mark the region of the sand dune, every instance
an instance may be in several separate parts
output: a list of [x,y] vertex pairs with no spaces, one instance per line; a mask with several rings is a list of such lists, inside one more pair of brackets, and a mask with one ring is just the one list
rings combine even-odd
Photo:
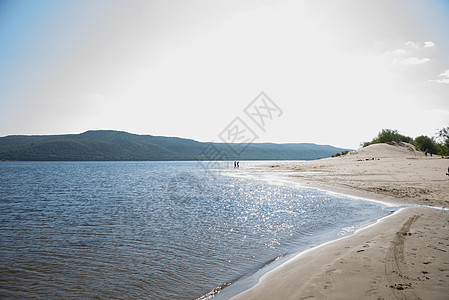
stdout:
[[388,200],[392,202],[447,207],[449,202],[449,178],[446,174],[449,164],[449,160],[443,159],[439,156],[425,156],[423,152],[418,151],[410,144],[403,143],[399,145],[375,144],[349,153],[342,157],[330,158],[319,160],[293,163],[275,167],[274,169],[289,171],[288,175],[294,179],[303,181],[307,184],[318,187],[371,197],[390,196]]
[[387,144],[383,143],[381,144],[374,144],[349,153],[343,157],[352,158],[369,158],[373,157],[380,158],[404,157],[409,158],[424,157],[425,155],[423,152],[416,150],[414,146],[410,144],[406,143],[393,143]]
[[[449,299],[449,211],[419,206],[402,209],[349,237],[326,244],[301,254],[262,277],[256,286],[235,297],[237,299]],[[307,162],[294,162],[270,167],[270,171],[283,177],[306,185],[398,204],[413,204],[444,208],[449,207],[449,177],[445,174],[449,165],[449,160],[434,156],[426,156],[409,144],[402,143],[393,145],[383,144],[372,145],[350,153],[343,157],[331,158]]]

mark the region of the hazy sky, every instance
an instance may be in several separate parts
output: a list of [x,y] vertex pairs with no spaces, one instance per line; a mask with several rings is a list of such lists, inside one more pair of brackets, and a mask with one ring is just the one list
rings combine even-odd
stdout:
[[[185,137],[203,141],[220,141],[218,135],[238,116],[260,136],[257,141],[286,142],[309,142],[353,148],[375,136],[382,128],[391,128],[413,137],[423,134],[433,136],[436,130],[449,125],[449,0],[361,1],[353,0],[331,1],[222,1],[206,0],[116,1],[2,0],[0,4],[0,135],[80,133],[92,129],[112,129],[144,134]],[[259,131],[243,111],[262,90],[282,109],[282,115],[267,121],[265,131]]]

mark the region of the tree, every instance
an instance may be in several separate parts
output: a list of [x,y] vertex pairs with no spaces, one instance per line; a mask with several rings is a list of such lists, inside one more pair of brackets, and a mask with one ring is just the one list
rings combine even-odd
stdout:
[[437,153],[439,149],[438,150],[437,144],[434,139],[431,138],[427,136],[422,135],[420,136],[415,138],[413,142],[413,144],[418,150],[425,151],[429,151],[432,153]]
[[444,128],[443,128],[437,132],[436,138],[439,143],[439,154],[444,155],[449,155],[449,126]]

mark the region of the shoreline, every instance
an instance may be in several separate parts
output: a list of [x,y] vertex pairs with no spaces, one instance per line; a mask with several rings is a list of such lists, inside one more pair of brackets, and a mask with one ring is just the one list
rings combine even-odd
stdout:
[[[294,260],[300,257],[308,255],[313,255],[314,251],[331,244],[336,243],[342,240],[350,238],[357,234],[357,233],[377,224],[384,219],[392,216],[401,210],[406,208],[399,207],[396,211],[392,211],[385,215],[375,219],[369,220],[365,222],[351,234],[342,236],[336,238],[311,247],[294,253],[284,254],[276,258],[269,261],[263,265],[263,267],[247,275],[243,275],[236,279],[217,287],[216,289],[197,299],[208,299],[211,297],[217,297],[217,299],[239,299],[240,295],[255,287],[258,283],[261,280],[266,276],[271,276],[270,273],[276,271],[277,268],[280,268]],[[243,283],[239,280],[255,281],[257,278],[257,282],[254,284]],[[225,289],[227,287],[236,288],[235,284],[239,284],[242,285],[238,287],[237,291]],[[281,261],[274,265],[270,265],[280,259],[285,259],[285,261]],[[376,203],[381,201],[372,201]],[[256,298],[260,298],[259,294]],[[243,297],[246,298],[247,294]],[[365,201],[371,201],[370,199]]]
[[[402,208],[393,213],[379,219],[374,223],[360,229],[350,236],[327,242],[299,253],[279,266],[260,277],[258,283],[252,287],[236,295],[230,299],[329,299],[388,299],[401,298],[446,299],[449,289],[447,281],[449,261],[445,260],[444,268],[440,268],[439,259],[425,249],[421,249],[421,255],[412,259],[403,259],[405,243],[413,244],[410,248],[419,253],[421,241],[410,240],[409,236],[423,233],[417,229],[411,230],[411,226],[416,225],[418,221],[430,222],[433,217],[441,217],[440,213],[448,214],[434,209],[415,207],[410,208]],[[412,270],[413,264],[420,270]],[[441,277],[445,282],[440,282]]]
[[[445,160],[425,159],[413,152],[414,159],[407,156],[381,153],[376,148],[377,154],[368,156],[381,156],[362,171],[350,173],[361,169],[357,155],[309,162],[294,162],[275,166],[259,168],[258,172],[268,173],[279,180],[285,180],[306,187],[314,188],[364,199],[388,203],[394,206],[410,205],[361,228],[349,236],[334,240],[303,251],[261,276],[256,285],[232,297],[232,299],[271,299],[275,298],[290,299],[360,299],[420,298],[427,299],[446,299],[449,292],[449,236],[446,231],[449,227],[448,197],[432,180],[440,173],[428,176],[435,163],[446,164]],[[385,168],[389,163],[397,166],[404,172],[395,178],[395,168]],[[411,194],[410,190],[421,188],[423,184],[428,186],[426,192]],[[402,189],[405,191],[404,195],[392,193]],[[343,180],[338,180],[345,177],[350,178],[351,182]],[[411,180],[419,175],[421,181]],[[447,179],[442,187],[449,187]],[[425,166],[417,169],[416,164]],[[319,173],[324,169],[325,174]],[[420,172],[426,173],[421,177]]]
[[[333,236],[331,239],[322,241],[314,245],[291,252],[287,252],[277,257],[266,262],[261,266],[246,274],[241,275],[238,277],[222,284],[218,286],[209,292],[197,298],[197,300],[214,298],[219,299],[229,299],[238,295],[255,286],[258,280],[275,269],[283,265],[288,263],[297,256],[315,249],[327,244],[351,237],[359,231],[374,225],[378,223],[381,219],[389,217],[402,208],[400,204],[383,201],[365,197],[361,197],[357,195],[351,195],[325,189],[321,187],[309,186],[293,181],[289,178],[282,176],[276,176],[276,182],[273,182],[273,177],[265,177],[266,173],[264,169],[259,169],[260,165],[256,165],[245,169],[239,169],[239,173],[227,172],[223,175],[227,176],[248,179],[276,185],[287,185],[294,188],[317,190],[320,193],[361,201],[372,202],[384,206],[386,214],[375,218],[366,220],[360,223],[354,223],[355,229],[349,234]],[[393,210],[388,211],[389,207]]]

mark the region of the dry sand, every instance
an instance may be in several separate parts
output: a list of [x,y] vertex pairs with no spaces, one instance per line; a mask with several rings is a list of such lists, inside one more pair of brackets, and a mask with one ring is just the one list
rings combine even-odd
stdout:
[[426,156],[407,144],[396,145],[376,144],[350,153],[343,157],[331,158],[307,162],[294,162],[281,165],[271,166],[269,172],[306,185],[363,197],[400,204],[416,204],[421,206],[402,209],[349,237],[325,244],[302,253],[275,269],[264,275],[256,286],[236,296],[235,299],[449,299],[449,211],[435,208],[449,208],[449,177],[445,174],[449,165],[449,160],[434,156]]

